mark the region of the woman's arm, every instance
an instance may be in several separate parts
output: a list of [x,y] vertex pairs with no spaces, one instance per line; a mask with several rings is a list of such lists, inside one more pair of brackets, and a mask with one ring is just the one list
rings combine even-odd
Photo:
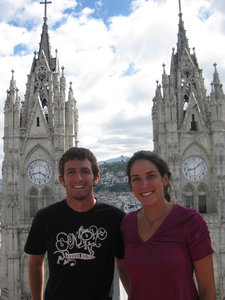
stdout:
[[198,285],[200,300],[216,300],[216,293],[214,275],[213,262],[212,255],[209,255],[198,261],[194,262],[194,267]]
[[127,294],[129,295],[130,287],[130,282],[128,274],[125,267],[124,260],[125,259],[120,259],[116,258],[116,265],[119,275],[120,279]]

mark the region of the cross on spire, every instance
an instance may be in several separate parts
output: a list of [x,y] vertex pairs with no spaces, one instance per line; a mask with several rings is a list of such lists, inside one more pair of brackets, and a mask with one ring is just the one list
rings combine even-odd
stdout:
[[47,4],[51,4],[52,2],[53,1],[49,1],[45,0],[46,1],[40,2],[40,4],[44,4],[45,5],[44,18],[45,22],[47,19]]

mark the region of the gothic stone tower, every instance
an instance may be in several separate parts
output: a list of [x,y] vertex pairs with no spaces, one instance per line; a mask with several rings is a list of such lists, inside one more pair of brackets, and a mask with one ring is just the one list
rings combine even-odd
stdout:
[[170,68],[170,75],[166,75],[165,66],[163,64],[162,86],[157,82],[156,92],[153,101],[152,115],[153,127],[154,150],[162,156],[169,164],[172,173],[173,183],[172,195],[173,201],[178,202],[188,207],[192,207],[200,211],[208,224],[215,253],[214,256],[215,276],[218,299],[225,299],[225,202],[225,157],[224,153],[225,145],[225,98],[215,63],[214,65],[215,69],[211,86],[211,93],[207,97],[202,72],[203,71],[199,68],[194,48],[192,54],[189,48],[183,23],[181,10],[180,8],[179,19],[179,26],[177,48],[177,52],[173,49]]
[[71,83],[68,94],[68,100],[65,99],[66,85],[63,67],[60,75],[58,57],[51,57],[46,12],[46,5],[51,2],[45,1],[45,14],[42,31],[39,52],[34,55],[30,73],[27,82],[24,102],[20,102],[13,72],[4,108],[4,158],[2,170],[3,186],[3,197],[1,206],[2,245],[0,255],[0,286],[2,294],[2,299],[16,300],[21,299],[29,299],[28,272],[28,257],[24,254],[23,249],[33,215],[39,209],[64,197],[64,192],[58,181],[58,160],[66,149],[73,146],[77,146],[78,114]]

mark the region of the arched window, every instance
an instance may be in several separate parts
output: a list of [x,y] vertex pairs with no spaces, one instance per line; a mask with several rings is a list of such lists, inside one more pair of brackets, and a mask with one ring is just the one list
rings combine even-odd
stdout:
[[202,213],[207,213],[207,208],[206,193],[205,187],[203,185],[200,185],[199,189],[198,187],[198,200],[199,212]]
[[53,195],[51,189],[49,187],[45,187],[42,192],[43,206],[46,206],[52,204],[54,199],[53,200]]
[[189,103],[189,99],[187,95],[184,96],[183,105],[183,117],[185,117],[186,112],[188,108]]
[[33,217],[38,209],[38,193],[37,189],[33,188],[32,188],[30,192],[29,199],[30,197],[30,217]]
[[194,195],[192,187],[189,185],[187,185],[184,189],[183,193],[185,204],[186,207],[190,208],[194,208]]

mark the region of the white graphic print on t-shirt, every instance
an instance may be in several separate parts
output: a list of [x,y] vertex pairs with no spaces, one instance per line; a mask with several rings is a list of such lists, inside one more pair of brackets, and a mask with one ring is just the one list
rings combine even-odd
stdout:
[[[53,253],[59,256],[58,257],[57,264],[63,263],[63,265],[68,264],[71,266],[75,266],[78,259],[85,260],[90,260],[95,258],[95,253],[93,248],[101,248],[101,242],[107,237],[107,233],[105,229],[101,227],[97,229],[97,227],[93,225],[88,228],[84,228],[82,225],[79,229],[75,234],[71,233],[68,234],[64,232],[57,233],[55,247],[56,245],[57,250]],[[77,252],[77,249],[82,249],[82,252]]]

